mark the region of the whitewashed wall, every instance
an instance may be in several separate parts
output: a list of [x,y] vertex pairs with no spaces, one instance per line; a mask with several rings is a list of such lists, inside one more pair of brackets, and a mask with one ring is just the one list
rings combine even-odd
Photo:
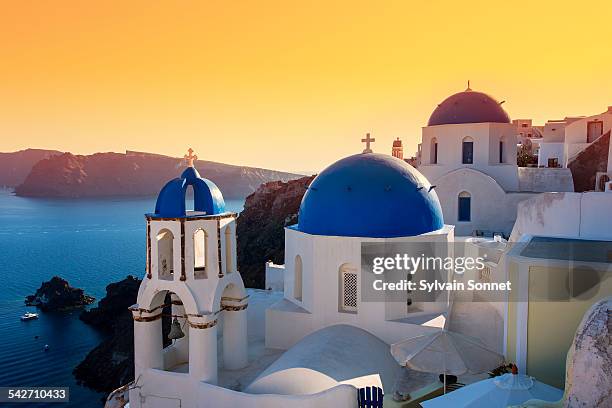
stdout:
[[132,389],[129,394],[130,408],[166,408],[171,407],[194,408],[243,407],[256,408],[283,408],[287,407],[304,408],[332,407],[336,408],[354,408],[357,404],[357,389],[350,385],[343,384],[322,392],[310,395],[295,395],[249,394],[235,391],[203,382],[190,381],[188,375],[151,369],[144,372],[134,385],[143,387]]
[[588,192],[586,193],[543,193],[519,204],[517,219],[512,233],[511,240],[516,241],[523,235],[592,239],[612,239],[612,218],[609,211],[612,207],[612,194],[603,192]]
[[[516,159],[516,137],[517,131],[515,126],[511,124],[493,123],[476,123],[472,124],[455,124],[424,127],[422,131],[422,160],[419,170],[434,184],[443,175],[460,168],[471,168],[482,172],[492,177],[507,191],[516,191],[518,187],[518,181]],[[467,135],[474,140],[474,164],[462,164],[462,141]],[[498,163],[498,142],[502,136],[505,141],[505,163]],[[438,143],[438,164],[431,164],[431,142],[434,137]]]

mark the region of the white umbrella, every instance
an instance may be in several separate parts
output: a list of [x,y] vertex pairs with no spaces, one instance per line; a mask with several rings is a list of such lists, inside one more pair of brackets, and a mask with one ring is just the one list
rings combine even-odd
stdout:
[[431,333],[425,334],[408,339],[391,345],[391,352],[395,359],[401,364],[418,371],[444,374],[444,393],[446,389],[446,375],[461,375],[467,373],[480,373],[488,371],[500,365],[503,361],[503,355],[489,349],[478,339],[458,333],[445,330],[441,330]]
[[420,403],[424,408],[444,408],[449,407],[466,408],[470,407],[505,408],[509,405],[520,404],[531,399],[536,399],[548,401],[559,401],[563,395],[563,391],[538,381],[530,377],[522,375],[506,374],[500,377],[491,378],[468,385],[448,394]]

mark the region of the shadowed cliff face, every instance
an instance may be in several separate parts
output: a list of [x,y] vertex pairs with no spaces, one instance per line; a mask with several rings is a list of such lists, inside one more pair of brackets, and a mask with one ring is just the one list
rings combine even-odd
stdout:
[[[182,170],[182,163],[179,159],[158,155],[128,152],[127,154],[113,153],[101,153],[85,156],[66,153],[41,160],[34,166],[24,182],[16,187],[16,194],[22,196],[55,197],[93,197],[116,196],[144,196],[157,194],[167,181],[177,177]],[[195,165],[202,176],[211,180],[217,184],[226,198],[235,198],[244,197],[256,190],[260,184],[273,180],[285,181],[299,177],[298,175],[270,170],[204,161],[197,161]]]
[[[128,276],[122,281],[109,284],[106,289],[106,295],[95,308],[81,313],[80,319],[86,323],[107,334],[106,338],[96,347],[90,351],[83,361],[74,369],[73,373],[78,382],[99,392],[109,392],[134,379],[134,325],[131,312],[127,308],[136,303],[138,291],[141,280],[132,276]],[[169,343],[167,338],[170,328],[170,317],[162,316],[162,334],[165,348]],[[169,314],[170,310],[164,309],[164,313]]]
[[579,192],[594,190],[595,186],[596,172],[605,172],[607,168],[609,147],[611,132],[609,131],[601,136],[594,142],[576,156],[573,160],[568,163],[568,167],[571,171],[574,182],[574,191]]
[[296,224],[300,204],[307,187],[315,176],[309,176],[287,182],[278,181],[264,184],[254,193],[247,197],[244,209],[237,220],[237,244],[239,269],[246,287],[264,288],[265,272],[265,262],[271,260],[276,263],[284,264],[284,226]]

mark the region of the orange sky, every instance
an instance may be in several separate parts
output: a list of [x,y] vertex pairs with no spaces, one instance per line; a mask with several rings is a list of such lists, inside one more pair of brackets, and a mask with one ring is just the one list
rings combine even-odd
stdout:
[[280,169],[315,171],[343,156],[360,151],[359,139],[369,130],[377,140],[373,150],[390,153],[391,139],[401,137],[409,154],[415,149],[421,131],[435,105],[450,94],[464,89],[468,78],[475,90],[484,91],[501,100],[512,118],[534,118],[537,122],[569,115],[596,114],[612,104],[611,49],[612,1],[418,1],[379,2],[341,1],[302,2],[272,1],[191,2],[129,1],[2,1],[0,17],[0,152],[30,147],[52,148],[80,153],[133,149],[181,156],[190,145],[202,159]]

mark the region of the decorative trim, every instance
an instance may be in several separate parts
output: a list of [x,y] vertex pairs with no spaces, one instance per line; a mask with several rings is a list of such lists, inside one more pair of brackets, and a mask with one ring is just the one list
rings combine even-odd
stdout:
[[181,235],[181,275],[180,280],[182,281],[186,281],[185,262],[185,226],[184,219],[180,219]]
[[193,216],[179,217],[157,217],[151,214],[146,214],[145,217],[147,220],[164,221],[185,221],[190,222],[188,221],[209,220],[218,220],[228,218],[237,218],[237,213],[229,212],[224,214],[212,215]]
[[221,297],[221,302],[225,301],[236,302],[241,302],[249,298],[251,296],[247,294],[247,295],[242,298],[225,297]]
[[221,305],[221,309],[224,311],[239,311],[247,309],[248,305],[248,303],[246,304],[234,306],[232,305]]
[[161,312],[160,314],[153,316],[134,316],[133,314],[133,320],[137,322],[150,322],[155,321],[159,319],[161,319],[162,315]]
[[172,300],[171,303],[173,305],[183,305],[183,302],[180,300]]
[[196,329],[205,329],[213,327],[217,324],[217,319],[214,320],[206,323],[194,323],[188,320],[189,326]]
[[217,239],[218,245],[217,243],[218,251],[218,275],[219,279],[224,277],[222,266],[222,259],[221,238],[221,234],[220,219],[218,219],[217,222]]
[[147,272],[147,277],[148,279],[152,279],[151,265],[151,231],[150,220],[147,220],[147,226],[146,233],[147,245],[146,243],[147,249],[147,258],[146,262],[147,262],[146,268]]

